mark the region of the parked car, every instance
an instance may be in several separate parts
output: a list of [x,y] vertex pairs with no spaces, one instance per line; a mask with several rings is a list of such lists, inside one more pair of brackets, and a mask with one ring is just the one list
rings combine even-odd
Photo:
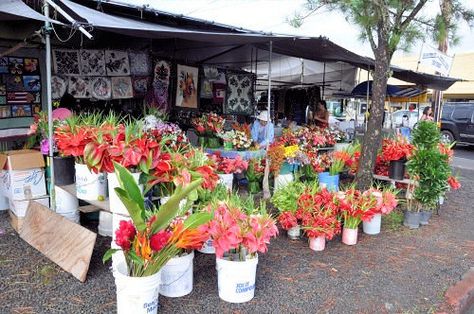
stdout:
[[401,127],[402,125],[403,120],[403,116],[406,115],[408,116],[408,127],[413,128],[418,121],[422,114],[424,109],[427,106],[422,106],[424,107],[420,107],[420,110],[416,109],[412,111],[408,110],[398,110],[392,113],[393,114],[387,113],[386,114],[386,120],[384,126],[388,128],[394,128]]
[[451,143],[455,141],[459,143],[474,144],[474,103],[464,102],[462,103],[445,103],[442,108],[441,126],[442,140],[447,143]]

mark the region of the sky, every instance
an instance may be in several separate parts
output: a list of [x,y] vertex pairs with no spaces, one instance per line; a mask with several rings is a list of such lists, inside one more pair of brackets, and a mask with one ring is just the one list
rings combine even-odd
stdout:
[[[359,31],[358,27],[347,22],[342,14],[326,10],[322,10],[308,17],[300,28],[295,28],[289,25],[287,19],[293,17],[295,13],[302,12],[303,0],[114,0],[137,5],[148,4],[152,7],[160,10],[241,27],[256,30],[276,33],[300,35],[316,37],[321,35],[326,37],[337,44],[356,53],[367,56],[374,56],[369,44],[359,40]],[[450,47],[449,54],[454,54],[462,52],[474,52],[474,28],[470,29],[466,22],[458,26],[459,30],[458,34],[461,39],[459,46]],[[425,16],[439,11],[438,0],[433,0],[423,12]],[[419,42],[407,53],[397,51],[398,55],[409,54],[419,54],[423,42]],[[469,7],[474,9],[474,0],[460,0]]]

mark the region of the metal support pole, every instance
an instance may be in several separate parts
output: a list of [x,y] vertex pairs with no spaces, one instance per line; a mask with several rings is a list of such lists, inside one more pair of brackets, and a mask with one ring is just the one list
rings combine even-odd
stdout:
[[323,77],[322,94],[322,98],[324,101],[325,97],[325,89],[326,81],[325,83],[326,69],[326,62],[324,62],[323,65]]
[[[53,128],[52,107],[51,84],[51,51],[50,34],[51,26],[49,22],[45,21],[44,31],[45,35],[46,57],[46,98],[48,114],[48,140],[49,148],[48,159],[50,170],[50,206],[53,211],[56,211],[55,192],[54,168],[53,157],[53,151],[54,147],[53,140]],[[46,0],[44,3],[44,15],[49,19],[49,5]]]
[[[270,119],[269,120],[270,124],[272,122],[271,113],[271,81],[272,67],[271,62],[272,64],[272,41],[270,41],[269,46],[269,56],[268,75],[268,86],[267,105],[267,109],[269,116]],[[267,149],[268,151],[269,144],[268,142],[267,145]]]

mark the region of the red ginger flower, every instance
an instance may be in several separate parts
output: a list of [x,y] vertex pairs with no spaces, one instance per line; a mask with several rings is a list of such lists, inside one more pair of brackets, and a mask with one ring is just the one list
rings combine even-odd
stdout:
[[115,233],[116,236],[115,243],[125,251],[129,250],[131,246],[131,243],[136,234],[136,230],[132,222],[130,221],[122,220],[119,224],[119,229],[116,230]]
[[171,232],[169,232],[165,230],[161,230],[150,237],[150,246],[152,250],[156,252],[159,251],[165,247],[169,240],[171,236]]
[[291,228],[295,227],[299,224],[298,223],[297,219],[293,212],[288,211],[284,211],[286,212],[283,212],[279,215],[278,220],[283,229],[288,230]]
[[448,184],[449,184],[451,188],[455,190],[460,188],[461,186],[460,182],[459,181],[456,177],[452,176],[451,175],[448,179]]

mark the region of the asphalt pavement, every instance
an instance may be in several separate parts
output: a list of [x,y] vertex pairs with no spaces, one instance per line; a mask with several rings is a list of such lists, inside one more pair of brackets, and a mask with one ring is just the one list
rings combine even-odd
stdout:
[[455,148],[454,152],[453,166],[457,167],[461,169],[465,169],[474,170],[474,145],[457,145]]

